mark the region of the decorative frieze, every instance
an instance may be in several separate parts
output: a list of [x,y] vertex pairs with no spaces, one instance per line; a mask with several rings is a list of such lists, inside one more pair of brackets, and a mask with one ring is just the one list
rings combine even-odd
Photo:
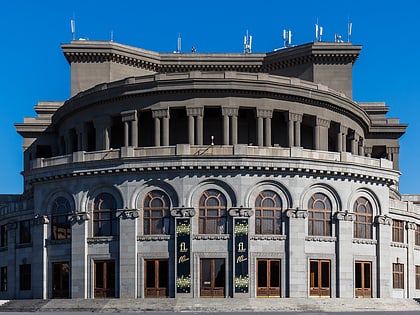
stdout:
[[287,237],[286,235],[264,235],[260,234],[258,235],[254,235],[250,237],[251,240],[266,241],[284,241],[288,238]]
[[173,238],[171,235],[142,235],[137,237],[137,241],[167,241]]
[[228,234],[196,234],[198,235],[194,235],[191,237],[195,240],[225,240],[230,239],[230,235]]
[[377,241],[372,239],[366,239],[356,238],[351,241],[355,244],[359,244],[376,245],[377,243]]
[[320,242],[336,242],[336,237],[324,236],[307,236],[305,239],[305,241]]
[[391,242],[391,247],[402,248],[408,248],[408,244],[397,242]]
[[246,208],[241,207],[237,208],[230,208],[229,211],[229,215],[233,217],[250,217],[254,215],[254,211],[250,208]]
[[288,209],[286,212],[286,216],[289,218],[300,218],[304,219],[308,217],[308,211],[306,210],[302,210],[298,208],[294,209]]

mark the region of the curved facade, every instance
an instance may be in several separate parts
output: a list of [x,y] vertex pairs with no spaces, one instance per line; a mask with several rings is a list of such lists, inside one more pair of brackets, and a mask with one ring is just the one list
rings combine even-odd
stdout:
[[162,54],[110,42],[74,41],[61,47],[71,67],[71,98],[64,102],[41,102],[34,108],[38,115],[15,126],[24,139],[24,194],[17,196],[1,196],[0,220],[1,232],[1,299],[22,298],[68,298],[225,297],[242,298],[263,297],[418,297],[420,291],[420,196],[400,196],[398,162],[399,140],[407,126],[385,116],[388,110],[384,103],[358,103],[351,98],[352,67],[362,47],[345,43],[312,43],[265,54]]

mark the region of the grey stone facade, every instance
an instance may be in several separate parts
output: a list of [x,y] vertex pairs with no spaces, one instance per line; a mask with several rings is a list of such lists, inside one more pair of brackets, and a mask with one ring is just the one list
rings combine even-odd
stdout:
[[352,99],[352,68],[362,48],[346,43],[312,43],[265,54],[162,54],[110,42],[74,41],[61,47],[71,67],[71,98],[64,102],[41,102],[34,108],[38,116],[15,125],[24,140],[24,194],[0,197],[1,244],[0,249],[1,284],[0,299],[27,298],[66,298],[228,297],[243,299],[258,297],[304,298],[309,297],[390,297],[411,298],[420,296],[420,196],[402,196],[398,190],[400,172],[398,164],[399,140],[407,126],[392,118],[385,118],[388,108],[382,103],[359,103]]

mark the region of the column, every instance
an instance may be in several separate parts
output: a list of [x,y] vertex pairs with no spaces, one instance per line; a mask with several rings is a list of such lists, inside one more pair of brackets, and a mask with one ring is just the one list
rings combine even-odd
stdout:
[[[223,141],[224,145],[235,144],[237,144],[237,123],[238,107],[222,107],[223,125]],[[230,123],[231,120],[231,125]]]
[[162,118],[163,122],[163,146],[169,146],[169,136],[170,138],[169,131],[169,109],[168,112],[168,116],[166,116]]
[[237,114],[232,116],[231,132],[232,140],[232,144],[235,145],[238,143],[238,113],[235,113]]
[[407,274],[406,279],[408,279],[407,288],[408,293],[407,297],[411,299],[416,297],[416,271],[414,258],[415,236],[415,232],[417,228],[416,224],[412,222],[406,222],[407,235],[408,239],[407,240],[408,245],[407,252],[408,253],[407,260]]
[[364,147],[364,141],[362,140],[365,140],[361,137],[359,137],[358,146],[358,155],[363,156],[365,156]]
[[194,145],[195,143],[195,117],[191,115],[188,115],[188,131],[189,143],[190,145]]
[[96,150],[109,150],[110,148],[110,137],[112,120],[111,117],[107,116],[103,116],[97,118],[93,120],[94,127],[96,131]]
[[288,244],[288,252],[286,253],[288,256],[287,262],[289,266],[289,275],[288,288],[285,289],[289,291],[289,298],[304,298],[308,297],[308,263],[305,251],[306,223],[308,214],[306,210],[301,210],[297,208],[295,209],[290,209],[286,211],[286,215],[288,218],[289,227]]
[[358,137],[357,139],[358,135],[355,133],[357,132],[353,132],[353,134],[351,140],[351,153],[355,155],[358,154]]
[[161,130],[160,122],[160,118],[158,117],[154,117],[154,122],[155,130],[154,135],[155,145],[156,147],[161,145],[160,139],[161,137],[160,129]]
[[290,118],[290,114],[289,113],[288,126],[288,141],[289,147],[293,147],[295,143],[295,131],[294,133],[295,126],[294,121]]
[[289,143],[289,147],[291,147],[295,146],[300,147],[301,145],[301,129],[302,115],[297,113],[288,112],[286,118],[288,122],[288,129]]
[[81,123],[77,124],[76,128],[77,138],[78,136],[77,143],[78,145],[77,150],[80,151],[87,151],[88,145],[88,137],[86,127],[86,123],[82,122],[84,123]]
[[129,110],[131,111],[127,111],[121,112],[122,121],[124,122],[124,146],[129,146],[138,147],[138,126],[137,111],[135,110]]
[[337,151],[340,152],[346,152],[346,141],[347,129],[345,126],[341,125],[338,127],[337,142]]
[[294,121],[294,126],[295,124],[294,130],[295,134],[294,139],[296,148],[301,146],[301,122],[302,116],[300,115],[296,118],[298,119]]
[[337,239],[338,251],[337,259],[338,269],[338,275],[337,279],[338,283],[338,297],[343,298],[354,298],[354,281],[353,272],[354,268],[353,253],[351,250],[352,246],[353,232],[353,222],[355,219],[355,215],[346,211],[344,212],[339,212],[335,215],[338,222],[338,235]]
[[398,170],[399,168],[399,147],[387,147],[386,150],[387,154],[389,158],[389,160],[393,161],[393,169]]
[[[273,110],[269,109],[257,109],[257,136],[258,146],[264,146],[262,145],[271,146],[271,119],[273,114]],[[270,118],[270,121],[266,120]]]
[[392,285],[393,285],[392,276],[392,262],[389,255],[389,250],[391,242],[392,226],[392,219],[384,215],[382,216],[378,216],[374,219],[378,225],[377,226],[379,230],[378,242],[377,259],[377,264],[378,268],[377,272],[378,289],[378,298],[387,298],[391,297]]
[[73,146],[74,136],[72,129],[70,129],[66,131],[65,136],[65,154],[71,154],[73,150]]
[[315,121],[314,132],[314,144],[315,150],[319,150],[328,151],[328,129],[330,125],[330,121],[322,118],[316,117],[314,123]]
[[47,216],[36,215],[33,221],[32,241],[33,245],[32,250],[38,254],[32,256],[32,261],[31,265],[32,271],[32,297],[36,299],[48,299],[48,281],[47,283],[48,275],[48,262],[45,241],[47,237],[47,230],[49,221]]
[[119,248],[120,246],[119,260],[120,270],[119,274],[120,280],[119,279],[120,287],[120,298],[137,298],[137,281],[138,277],[137,264],[138,266],[137,259],[138,254],[137,247],[137,219],[140,215],[136,209],[124,209],[120,215],[119,225],[120,231],[125,231],[119,235]]
[[71,270],[70,274],[71,278],[71,298],[87,298],[88,286],[88,268],[87,255],[88,251],[87,246],[87,229],[91,215],[85,212],[78,212],[73,214],[71,218],[72,229],[71,234]]
[[263,117],[258,117],[257,120],[257,145],[259,146],[263,146]]
[[203,121],[204,107],[188,107],[187,106],[186,111],[188,117],[189,125],[188,123],[189,143],[191,145],[202,145],[203,141]]
[[370,158],[372,154],[372,148],[373,150],[372,146],[365,146],[364,150],[366,155],[366,156]]
[[272,146],[271,139],[271,117],[266,117],[265,120],[265,146],[269,147]]

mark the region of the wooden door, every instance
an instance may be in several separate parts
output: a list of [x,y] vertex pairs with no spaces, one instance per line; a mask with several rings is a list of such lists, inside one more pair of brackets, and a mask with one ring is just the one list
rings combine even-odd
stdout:
[[280,273],[280,259],[257,259],[257,297],[280,297]]
[[145,260],[145,297],[156,297],[154,298],[163,297],[168,297],[168,280],[169,276],[168,271],[168,260]]
[[372,298],[372,288],[371,281],[372,277],[371,262],[361,261],[355,261],[355,296],[359,298]]
[[108,261],[95,261],[94,266],[94,298],[115,298],[115,263],[112,259]]
[[69,263],[67,262],[52,263],[52,298],[69,298]]
[[330,297],[331,293],[330,284],[330,260],[310,260],[310,296],[317,297]]
[[201,281],[200,290],[200,297],[225,297],[225,259],[200,259],[200,277]]

